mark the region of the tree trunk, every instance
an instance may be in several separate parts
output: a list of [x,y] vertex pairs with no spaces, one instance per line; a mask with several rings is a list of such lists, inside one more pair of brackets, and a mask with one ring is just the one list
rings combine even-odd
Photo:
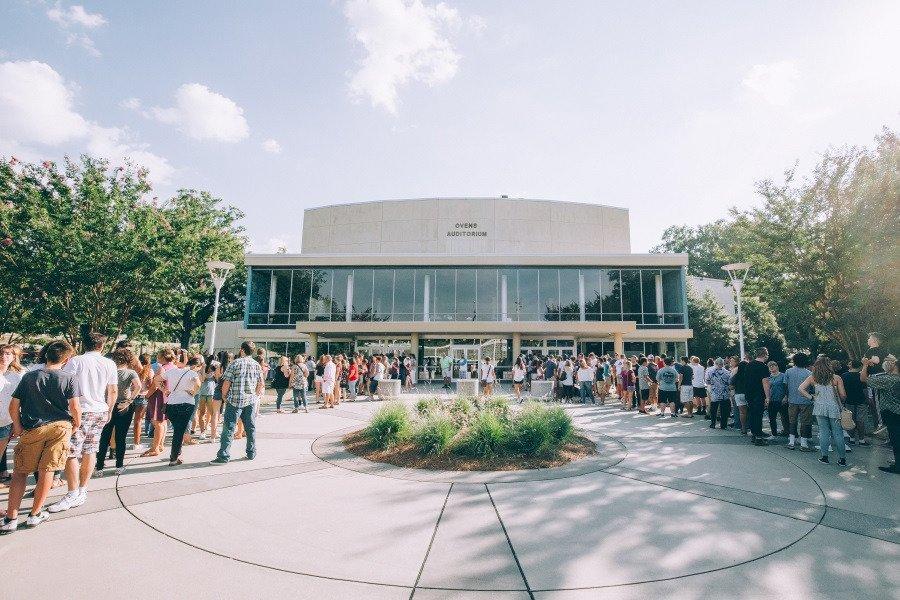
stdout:
[[191,335],[195,327],[193,316],[192,306],[188,304],[184,308],[182,316],[182,325],[179,337],[180,346],[185,349],[189,348]]

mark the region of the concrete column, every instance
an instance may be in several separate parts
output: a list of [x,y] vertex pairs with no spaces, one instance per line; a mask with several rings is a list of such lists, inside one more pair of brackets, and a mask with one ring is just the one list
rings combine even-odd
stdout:
[[309,339],[308,344],[309,350],[308,354],[310,354],[313,358],[317,358],[317,353],[318,333],[309,333],[308,336]]
[[614,352],[617,354],[624,354],[624,341],[622,333],[614,333]]
[[508,308],[507,304],[508,300],[508,279],[506,274],[501,275],[500,298],[500,303],[501,321],[505,322],[509,320],[508,315]]
[[579,271],[578,280],[579,307],[580,315],[580,320],[585,322],[585,285],[584,276],[583,272]]
[[412,353],[416,358],[418,364],[419,361],[418,348],[419,346],[420,336],[418,332],[414,332],[410,334],[410,342],[412,349]]
[[512,361],[515,361],[521,353],[521,333],[512,333]]
[[427,322],[430,321],[430,287],[431,276],[426,274],[423,287],[423,320]]
[[347,285],[345,303],[345,321],[349,323],[352,319],[352,305],[354,281],[354,276],[352,272],[347,275]]

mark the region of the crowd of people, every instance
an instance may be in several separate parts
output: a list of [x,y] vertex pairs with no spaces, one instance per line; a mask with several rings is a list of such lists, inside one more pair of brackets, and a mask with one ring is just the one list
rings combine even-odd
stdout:
[[[311,355],[282,356],[271,365],[252,341],[243,342],[237,355],[224,351],[212,356],[166,348],[153,355],[135,352],[126,341],[118,342],[110,353],[103,354],[108,339],[94,332],[82,339],[80,355],[64,339],[47,342],[29,365],[23,364],[21,349],[15,345],[0,345],[0,487],[9,487],[8,507],[1,513],[0,534],[16,531],[28,476],[34,474],[33,504],[24,524],[33,528],[57,513],[85,504],[91,479],[105,474],[107,460],[115,460],[115,475],[122,475],[130,430],[133,450],[148,458],[164,454],[168,427],[172,426],[168,466],[182,465],[182,447],[206,441],[219,443],[212,465],[229,463],[233,439],[246,438],[246,459],[256,458],[256,420],[267,381],[275,393],[275,414],[284,414],[284,399],[289,390],[294,412],[309,412],[308,393],[321,410],[333,408],[343,401],[379,400],[379,381],[398,378],[408,390],[416,385],[416,361],[411,355]],[[871,334],[865,358],[844,363],[821,355],[813,359],[804,353],[794,354],[788,367],[771,360],[765,347],[748,356],[711,358],[638,355],[518,356],[503,373],[512,383],[512,397],[520,403],[538,380],[552,382],[544,399],[598,404],[617,403],[621,410],[664,418],[706,418],[710,428],[733,428],[760,447],[784,436],[787,449],[818,453],[824,464],[835,451],[840,466],[845,466],[852,446],[869,446],[871,429],[887,428],[895,462],[879,469],[897,474],[900,449],[900,376],[896,358],[882,350],[878,334]],[[480,379],[481,394],[492,395],[500,374],[489,356],[458,372]],[[446,356],[439,361],[445,390],[452,388],[453,359]],[[66,485],[67,493],[44,509],[51,488]],[[7,468],[7,446],[16,438],[13,472]],[[818,429],[818,447],[812,439],[813,421]],[[769,432],[764,432],[764,417],[768,416]]]
[[[765,446],[782,436],[788,449],[818,453],[820,462],[830,463],[830,452],[836,452],[839,466],[846,466],[851,446],[870,446],[869,434],[874,430],[887,429],[895,463],[878,468],[889,473],[900,473],[897,460],[900,449],[900,377],[895,356],[883,351],[879,334],[871,333],[868,340],[869,349],[861,360],[840,361],[821,354],[814,359],[804,353],[795,353],[786,367],[770,359],[767,348],[758,348],[752,356],[708,358],[705,363],[697,356],[682,356],[679,360],[663,355],[627,355],[598,356],[593,353],[566,358],[529,356],[517,358],[512,367],[513,394],[519,402],[533,381],[553,380],[552,397],[564,401],[577,399],[583,403],[619,402],[622,410],[660,417],[683,418],[702,417],[709,421],[709,428],[736,428],[756,446]],[[818,446],[812,439],[812,422],[818,427]],[[766,416],[770,430],[763,431]]]

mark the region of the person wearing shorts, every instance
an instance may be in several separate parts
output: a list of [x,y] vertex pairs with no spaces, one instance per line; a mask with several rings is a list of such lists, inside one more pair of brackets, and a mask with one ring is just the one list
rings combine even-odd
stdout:
[[657,416],[663,417],[665,414],[665,406],[668,405],[670,409],[670,416],[677,419],[676,406],[679,396],[678,390],[681,379],[681,375],[673,366],[674,360],[670,357],[665,358],[665,366],[657,372],[657,382],[659,386],[659,407],[660,411]]
[[61,512],[85,503],[87,499],[87,486],[93,473],[102,430],[109,418],[118,397],[118,377],[115,363],[101,354],[107,336],[97,333],[89,333],[82,342],[85,352],[81,355],[69,358],[63,370],[74,375],[78,386],[81,412],[80,425],[73,428],[65,471],[68,493],[60,500],[48,508],[50,513]]
[[65,469],[74,427],[80,428],[81,410],[79,400],[78,382],[73,374],[65,373],[60,369],[73,351],[71,345],[61,339],[47,343],[45,347],[46,364],[41,368],[25,374],[16,386],[10,405],[13,435],[20,438],[14,452],[14,471],[9,493],[7,513],[0,524],[0,533],[9,534],[18,528],[18,511],[25,492],[27,474],[37,471],[38,479],[33,495],[32,507],[25,525],[33,528],[48,519],[50,515],[42,509],[53,482],[53,472]]

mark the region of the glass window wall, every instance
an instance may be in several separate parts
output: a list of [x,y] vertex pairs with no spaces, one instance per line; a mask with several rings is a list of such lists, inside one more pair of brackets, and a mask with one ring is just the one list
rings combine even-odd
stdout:
[[[514,321],[578,321],[583,317],[589,321],[635,321],[641,328],[686,326],[682,269],[636,268],[493,268],[485,267],[449,268],[310,268],[290,269],[252,268],[247,299],[248,327],[289,327],[301,321],[346,321],[349,288],[351,304],[349,310],[352,321],[425,321],[425,303],[428,298],[428,321],[498,321],[504,318]],[[580,287],[583,281],[583,307]]]

